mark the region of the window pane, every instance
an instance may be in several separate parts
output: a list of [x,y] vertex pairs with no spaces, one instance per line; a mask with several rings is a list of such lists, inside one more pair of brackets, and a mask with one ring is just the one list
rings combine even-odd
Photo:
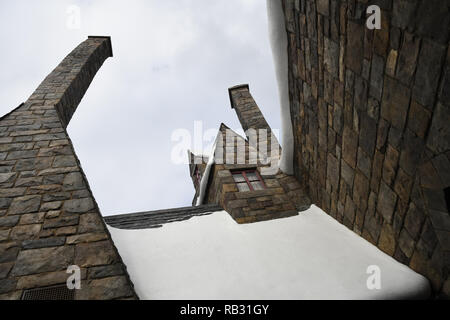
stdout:
[[254,190],[264,190],[264,188],[263,184],[259,181],[255,181],[251,182],[251,184]]
[[246,172],[246,175],[249,181],[259,181],[259,177],[257,176],[256,172]]
[[246,182],[242,183],[237,183],[238,190],[241,192],[251,191],[250,190],[250,189]]
[[233,174],[234,181],[238,183],[241,182],[245,182],[245,179],[241,173],[237,173]]

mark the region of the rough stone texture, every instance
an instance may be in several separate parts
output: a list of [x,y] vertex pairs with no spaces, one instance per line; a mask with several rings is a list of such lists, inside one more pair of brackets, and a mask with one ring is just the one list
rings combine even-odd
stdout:
[[[282,151],[277,140],[255,101],[250,93],[248,85],[239,85],[229,89],[230,102],[237,115],[246,135],[246,139],[240,136],[223,124],[220,128],[216,150],[215,164],[211,168],[209,180],[204,199],[204,204],[218,204],[229,213],[239,223],[249,223],[297,215],[299,210],[304,210],[309,207],[310,201],[302,187],[294,177],[286,175],[276,168],[275,172],[264,173],[271,166],[261,160],[261,155],[277,164]],[[232,175],[232,170],[244,170],[247,169],[256,169],[262,179],[264,186],[263,190],[239,191]],[[196,192],[193,200],[195,204],[199,193],[199,183],[194,173],[198,170],[199,174],[203,176],[206,166],[205,160],[201,156],[190,154],[190,173]],[[338,189],[339,163],[337,158],[329,168],[329,175],[334,177],[332,183],[334,188]],[[252,136],[251,130],[258,130],[263,129],[267,131],[267,135],[256,131]],[[259,152],[260,157],[252,163],[251,155],[255,155]],[[267,153],[261,143],[261,142],[267,142]],[[149,223],[137,223],[141,228]],[[322,111],[326,112],[322,103],[321,105]],[[181,207],[179,216],[183,216]],[[107,219],[108,223],[115,223],[111,220]],[[224,156],[218,155],[221,150]],[[251,138],[255,137],[259,140],[255,141]],[[184,215],[189,218],[189,213]]]
[[[131,281],[103,222],[99,211],[65,129],[94,76],[104,61],[112,54],[110,38],[100,37],[91,37],[73,50],[41,84],[26,102],[0,119],[0,238],[0,292],[5,299],[20,299],[24,289],[44,287],[67,282],[67,267],[79,263],[82,268],[84,290],[92,290],[89,298],[97,299],[114,298],[136,298]],[[96,283],[87,276],[91,268],[100,264],[105,268],[109,266],[119,266],[116,272],[105,272],[91,271],[96,281],[101,281],[102,292],[98,290]],[[90,288],[91,284],[96,286],[95,290]],[[77,293],[76,298],[85,297]]]
[[[284,5],[286,21],[293,28],[288,28],[289,86],[295,147],[294,162],[295,175],[316,205],[393,257],[429,278],[436,294],[444,296],[448,292],[449,260],[449,213],[448,202],[450,191],[450,89],[449,6],[438,0],[339,1],[301,1],[305,6],[318,8],[301,12],[294,6],[287,6],[288,0],[281,0]],[[382,29],[373,31],[365,27],[364,13],[369,3],[382,7]],[[318,56],[318,64],[304,69],[301,73],[296,72],[296,62],[313,55]],[[334,38],[331,23],[332,7],[339,5],[338,38]],[[321,80],[323,89],[314,94],[313,74]],[[304,32],[300,28],[321,22],[313,33]],[[344,44],[344,60],[337,59],[337,49]],[[328,112],[322,112],[322,100],[326,103]],[[307,48],[297,44],[309,43]],[[340,162],[337,171],[336,159]],[[322,148],[324,138],[328,140]]]

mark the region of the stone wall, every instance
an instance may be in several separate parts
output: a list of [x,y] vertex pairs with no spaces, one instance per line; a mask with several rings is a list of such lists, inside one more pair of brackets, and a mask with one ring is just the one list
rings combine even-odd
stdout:
[[[288,36],[289,76],[291,111],[295,141],[295,174],[308,191],[312,201],[332,216],[391,256],[429,278],[435,291],[443,296],[450,296],[450,237],[449,194],[450,180],[450,60],[449,37],[450,24],[449,1],[431,0],[374,0],[281,0],[284,8]],[[381,30],[369,30],[366,26],[366,9],[369,4],[378,4],[381,10]]]
[[24,290],[65,284],[69,275],[66,271],[69,265],[78,265],[81,269],[82,289],[75,292],[75,299],[114,299],[137,298],[125,268],[107,230],[65,128],[96,73],[106,59],[112,55],[111,40],[105,37],[90,37],[69,54],[60,64],[41,84],[26,102],[0,119],[0,299],[21,299]]

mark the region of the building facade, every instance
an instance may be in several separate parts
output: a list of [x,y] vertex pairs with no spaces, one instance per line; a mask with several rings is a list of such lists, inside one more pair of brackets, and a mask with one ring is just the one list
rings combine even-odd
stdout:
[[[219,129],[213,154],[207,157],[190,153],[190,173],[195,189],[193,207],[138,214],[130,214],[105,219],[112,225],[131,229],[143,226],[158,227],[162,221],[178,221],[224,208],[239,223],[250,223],[296,215],[312,203],[396,260],[427,277],[436,293],[443,297],[450,297],[450,145],[450,89],[449,6],[438,0],[407,1],[403,0],[280,0],[283,6],[288,45],[289,94],[294,140],[294,176],[289,176],[277,169],[281,148],[249,91],[248,84],[229,88],[231,106],[236,112],[246,136],[242,137],[223,124]],[[93,78],[105,60],[113,54],[109,37],[89,37],[65,58],[24,103],[0,119],[0,299],[137,299],[128,273],[105,225],[67,133],[66,127]],[[365,27],[367,6],[372,3],[381,7],[381,30],[372,30]],[[67,269],[74,265],[79,266],[82,290],[67,291]]]
[[[282,0],[288,43],[289,85],[291,113],[295,143],[294,174],[307,190],[312,202],[389,255],[429,278],[435,291],[450,296],[450,217],[449,213],[450,161],[450,98],[450,12],[448,1],[426,1],[382,0],[377,1],[347,0]],[[381,7],[381,29],[366,28],[366,9],[371,3]]]

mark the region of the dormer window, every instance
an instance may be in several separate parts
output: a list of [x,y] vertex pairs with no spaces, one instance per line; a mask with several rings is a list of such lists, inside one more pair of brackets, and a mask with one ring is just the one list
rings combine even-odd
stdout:
[[196,167],[194,173],[194,181],[197,187],[198,185],[199,187],[201,180],[201,174],[198,168],[199,167]]
[[251,191],[264,190],[266,187],[262,179],[257,170],[253,169],[254,170],[246,170],[232,171],[232,175],[237,185],[239,191],[242,192]]

